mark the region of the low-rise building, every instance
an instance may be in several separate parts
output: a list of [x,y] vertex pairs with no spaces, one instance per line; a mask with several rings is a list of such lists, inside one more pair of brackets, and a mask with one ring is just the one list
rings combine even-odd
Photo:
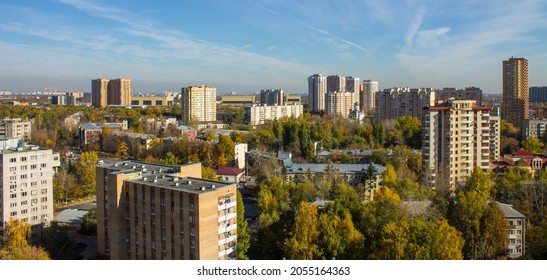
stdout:
[[220,180],[231,183],[239,183],[243,181],[244,175],[244,169],[236,168],[238,167],[225,167],[220,166],[213,168],[213,169]]
[[22,141],[27,142],[31,141],[31,136],[32,124],[30,120],[23,120],[20,118],[5,118],[0,121],[0,138],[16,138]]
[[133,95],[130,97],[131,101],[131,106],[134,107],[158,106],[174,106],[180,102],[181,94],[182,93],[166,92],[162,94],[144,94],[140,93],[136,95]]
[[99,143],[102,134],[103,128],[108,127],[111,132],[118,131],[127,130],[128,126],[126,121],[119,123],[85,123],[80,125],[79,129],[78,138],[79,136],[80,145],[83,146],[94,143]]
[[499,206],[508,222],[509,226],[508,239],[509,239],[508,246],[508,258],[513,259],[517,259],[521,258],[525,255],[526,229],[526,216],[517,211],[511,206],[513,205],[497,202],[495,203]]
[[253,126],[263,124],[266,122],[264,121],[280,119],[286,117],[293,118],[297,118],[303,114],[303,105],[285,105],[283,106],[249,106],[245,107],[245,116],[244,121],[245,123]]

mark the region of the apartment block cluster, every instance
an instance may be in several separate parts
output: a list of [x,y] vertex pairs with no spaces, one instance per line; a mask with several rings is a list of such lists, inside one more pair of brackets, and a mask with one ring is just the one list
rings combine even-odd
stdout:
[[337,115],[345,118],[349,118],[351,111],[358,110],[365,112],[373,110],[372,104],[374,104],[374,94],[378,89],[378,85],[377,81],[365,80],[362,85],[357,77],[334,75],[325,76],[321,74],[315,74],[308,77],[308,102],[311,111],[315,113],[323,112],[329,115]]

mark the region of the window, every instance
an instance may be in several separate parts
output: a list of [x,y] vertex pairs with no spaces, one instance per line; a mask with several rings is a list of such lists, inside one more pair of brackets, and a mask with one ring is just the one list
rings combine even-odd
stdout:
[[31,202],[31,204],[35,204],[38,203],[38,199],[32,199]]
[[12,202],[11,204],[10,202],[10,207],[17,207],[17,203],[16,202]]
[[40,166],[42,168],[46,168],[47,164],[45,163],[41,163]]
[[37,190],[32,190],[31,193],[32,197],[33,196],[37,195]]
[[517,234],[522,234],[522,230],[517,230]]
[[9,161],[10,163],[14,163],[18,160],[15,158],[10,158]]
[[22,174],[21,176],[20,174],[20,179],[27,179],[27,174]]
[[21,205],[27,205],[27,201],[25,200],[23,201],[21,201]]
[[21,192],[21,197],[26,197],[27,196],[27,192],[25,191],[26,192]]
[[27,170],[27,167],[28,166],[24,165],[20,167],[20,170],[24,170],[22,171]]
[[12,175],[9,177],[11,181],[13,181],[17,180],[17,176],[16,175]]
[[36,169],[37,169],[37,165],[35,164],[31,164],[30,167],[31,170]]
[[38,183],[36,182],[31,182],[31,187],[34,187],[38,185]]
[[25,188],[27,188],[27,183],[21,183],[20,186],[22,189]]
[[27,214],[28,212],[28,210],[27,209],[23,209],[22,211],[21,209],[21,214]]
[[36,160],[37,158],[37,156],[35,155],[31,155],[30,158],[32,160]]
[[15,172],[17,170],[16,167],[10,167],[10,172]]
[[45,188],[43,189],[41,189],[41,194],[46,194],[47,193],[47,189]]
[[520,219],[518,222],[517,220],[517,225],[520,225],[518,226],[522,225],[522,221]]
[[27,157],[22,157],[19,159],[23,162],[27,161]]
[[41,202],[47,202],[47,197],[42,197],[41,200]]
[[18,216],[17,215],[17,211],[14,211],[10,213],[10,217]]
[[42,205],[41,208],[41,210],[47,210],[47,205]]
[[10,193],[10,198],[12,198],[12,199],[17,197],[17,194],[15,193],[11,194]]

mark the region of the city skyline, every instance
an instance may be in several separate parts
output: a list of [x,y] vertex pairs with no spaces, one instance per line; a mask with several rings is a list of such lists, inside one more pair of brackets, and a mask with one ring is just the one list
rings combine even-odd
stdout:
[[91,80],[100,77],[126,77],[132,80],[132,92],[179,91],[181,87],[196,85],[216,87],[219,92],[257,92],[266,88],[282,88],[288,93],[307,94],[307,76],[314,74],[351,76],[378,81],[380,89],[401,86],[405,87],[462,88],[473,86],[481,88],[485,94],[502,94],[502,61],[512,57],[523,57],[529,61],[529,86],[542,86],[547,75],[547,56],[545,52],[547,25],[547,6],[542,0],[481,2],[472,1],[346,1],[276,1],[258,0],[238,1],[205,1],[186,3],[171,1],[156,2],[63,0],[12,2],[0,0],[1,19],[0,28],[0,89],[18,92],[40,91],[46,88],[61,88],[91,92]]

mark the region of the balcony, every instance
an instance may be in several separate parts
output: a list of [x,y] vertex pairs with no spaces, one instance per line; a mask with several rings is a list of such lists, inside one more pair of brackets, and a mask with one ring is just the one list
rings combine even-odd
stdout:
[[237,224],[230,224],[228,225],[222,225],[218,227],[218,233],[220,234],[224,233],[229,232],[237,228]]
[[233,234],[235,235],[232,235],[226,238],[219,240],[219,241],[218,245],[220,246],[225,244],[236,240],[237,239],[237,235]]
[[230,247],[225,250],[223,250],[219,251],[219,257],[222,257],[236,251],[237,247],[238,246],[234,246]]

